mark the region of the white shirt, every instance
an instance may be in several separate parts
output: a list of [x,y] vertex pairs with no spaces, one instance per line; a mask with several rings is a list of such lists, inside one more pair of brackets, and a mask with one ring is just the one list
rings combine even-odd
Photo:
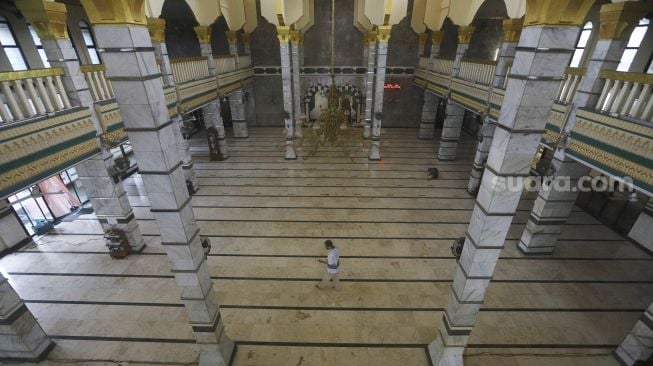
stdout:
[[328,251],[327,262],[327,269],[328,273],[332,273],[333,274],[338,273],[339,269],[339,252],[337,248],[333,248]]

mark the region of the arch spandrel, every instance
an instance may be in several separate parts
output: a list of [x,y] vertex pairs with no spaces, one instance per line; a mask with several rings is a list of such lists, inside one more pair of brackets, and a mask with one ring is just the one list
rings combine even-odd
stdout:
[[214,23],[217,18],[221,15],[219,0],[186,0],[187,4],[189,5],[192,10],[194,14],[196,19],[200,25],[209,25]]
[[424,19],[425,17],[426,0],[414,0],[413,5],[411,21],[411,27],[417,34],[421,34],[425,32],[427,28],[426,28]]

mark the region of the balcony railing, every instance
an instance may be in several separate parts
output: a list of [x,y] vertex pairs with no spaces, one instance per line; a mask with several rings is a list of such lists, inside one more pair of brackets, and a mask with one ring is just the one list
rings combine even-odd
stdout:
[[497,62],[488,60],[462,59],[458,77],[461,79],[487,85],[491,85],[494,80]]
[[434,58],[433,66],[432,71],[434,71],[441,74],[450,75],[452,71],[453,65],[453,60],[449,59],[438,58]]
[[246,68],[251,67],[252,63],[251,62],[251,56],[249,55],[242,55],[244,56],[239,56],[240,67],[242,68]]
[[13,71],[0,73],[0,117],[3,123],[8,123],[38,116],[50,114],[66,109],[70,109],[71,105],[60,78],[64,73],[63,68],[48,68],[46,69],[36,69],[24,71]]
[[598,102],[594,109],[602,112],[629,117],[636,119],[650,121],[653,117],[653,102],[652,93],[653,75],[649,74],[608,71],[604,71],[600,74],[600,78],[606,80]]
[[80,67],[80,69],[84,75],[88,85],[92,97],[95,102],[115,98],[114,92],[110,82],[106,76],[106,66],[102,64],[95,65],[84,65]]
[[192,57],[190,58],[178,58],[170,60],[172,70],[175,83],[178,84],[209,77],[208,61],[207,57]]
[[586,70],[585,68],[578,68],[568,67],[565,72],[564,79],[561,83],[555,98],[555,100],[565,103],[570,103],[574,100],[577,90],[580,85],[585,74]]
[[223,56],[214,56],[215,68],[217,74],[220,74],[232,72],[236,70],[236,60],[234,56],[230,55]]

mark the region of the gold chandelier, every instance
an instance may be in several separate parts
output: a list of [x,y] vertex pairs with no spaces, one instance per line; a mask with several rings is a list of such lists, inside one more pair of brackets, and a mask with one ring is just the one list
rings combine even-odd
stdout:
[[356,146],[365,146],[365,141],[361,133],[355,129],[348,128],[348,119],[345,111],[341,105],[342,94],[338,91],[335,81],[335,0],[331,0],[331,64],[330,69],[331,85],[328,91],[327,102],[327,108],[323,110],[315,121],[307,125],[300,139],[300,147],[305,148],[302,155],[304,160],[316,155],[320,148],[328,145],[341,148],[348,157],[352,158],[352,151],[349,149]]

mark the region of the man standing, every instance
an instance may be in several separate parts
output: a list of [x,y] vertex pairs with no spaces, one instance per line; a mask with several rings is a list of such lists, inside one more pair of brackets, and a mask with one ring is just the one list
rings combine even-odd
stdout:
[[328,255],[326,261],[319,259],[317,261],[322,263],[327,264],[327,271],[320,283],[316,284],[317,288],[321,289],[325,288],[329,286],[329,282],[332,280],[331,287],[335,289],[339,289],[339,253],[338,249],[334,246],[332,240],[326,240],[324,243],[325,247],[328,251]]

